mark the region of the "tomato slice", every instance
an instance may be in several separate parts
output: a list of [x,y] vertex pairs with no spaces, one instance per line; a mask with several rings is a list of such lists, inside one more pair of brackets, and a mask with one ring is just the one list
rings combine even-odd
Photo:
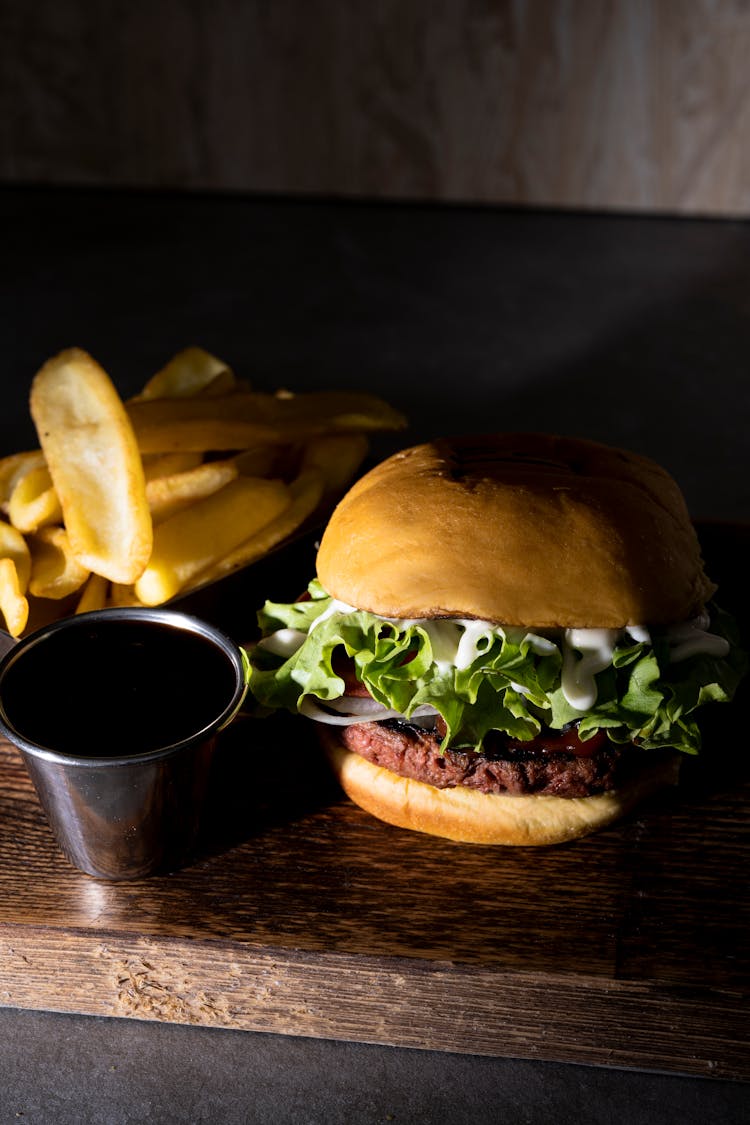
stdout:
[[[602,729],[585,741],[579,737],[577,726],[572,726],[561,732],[548,730],[529,741],[506,738],[498,732],[504,748],[513,751],[524,751],[538,753],[567,753],[582,757],[591,757],[607,743],[607,735]],[[344,695],[360,698],[371,698],[370,692],[357,678],[354,660],[346,655],[345,651],[340,647],[334,651],[332,658],[332,670],[345,682]],[[446,730],[444,721],[438,716],[435,728],[436,735],[440,738],[444,737]],[[415,654],[410,654],[404,662],[409,662]]]
[[334,650],[332,657],[332,668],[335,674],[343,680],[345,685],[344,694],[349,696],[362,698],[371,697],[367,688],[357,678],[354,660],[346,655],[345,651],[340,647]]
[[568,753],[583,757],[591,757],[607,743],[607,735],[602,729],[585,741],[580,739],[577,727],[573,726],[566,730],[561,732],[546,731],[530,741],[525,741],[509,739],[506,746],[512,750],[523,750],[546,753]]

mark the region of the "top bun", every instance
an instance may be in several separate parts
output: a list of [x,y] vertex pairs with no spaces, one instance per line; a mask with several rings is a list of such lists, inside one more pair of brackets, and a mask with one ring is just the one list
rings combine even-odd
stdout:
[[337,505],[324,534],[317,558],[318,579],[329,594],[351,606],[394,618],[465,617],[536,627],[607,627],[678,623],[698,613],[715,589],[704,573],[697,537],[679,487],[664,469],[645,457],[585,440],[543,434],[507,433],[442,439],[399,452],[363,476]]

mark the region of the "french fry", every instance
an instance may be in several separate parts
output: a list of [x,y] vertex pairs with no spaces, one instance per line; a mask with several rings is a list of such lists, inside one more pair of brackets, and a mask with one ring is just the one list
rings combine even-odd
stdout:
[[14,562],[22,592],[26,591],[29,579],[31,566],[30,552],[26,540],[19,530],[4,521],[0,521],[0,559],[7,558]]
[[282,445],[301,441],[326,432],[370,431],[402,428],[406,423],[404,417],[378,397],[359,392],[314,392],[283,397],[257,392],[238,392],[231,395],[212,398],[159,399],[128,402],[127,409],[141,452],[244,450],[262,444]]
[[201,463],[203,458],[202,454],[198,452],[176,452],[170,453],[147,454],[142,457],[143,470],[146,482],[176,473],[182,472],[195,467]]
[[133,584],[118,584],[112,583],[110,586],[107,601],[107,605],[114,607],[119,607],[138,606],[142,605],[135,593]]
[[33,450],[10,455],[0,460],[0,509],[7,513],[8,504],[13,491],[18,483],[26,473],[45,464],[44,455],[41,450]]
[[262,557],[303,524],[319,505],[324,492],[324,479],[318,470],[306,470],[288,486],[291,499],[290,506],[233,550],[205,570],[200,572],[184,587],[186,591],[216,580]]
[[152,551],[152,523],[145,492],[145,483],[140,454],[124,406],[107,373],[86,353],[79,349],[68,349],[47,362],[33,380],[30,399],[31,411],[54,485],[61,504],[71,550],[81,567],[117,582],[130,583],[143,571]]
[[279,477],[288,481],[297,473],[302,449],[295,445],[262,444],[254,446],[235,455],[232,460],[241,475],[250,476]]
[[31,568],[28,590],[35,597],[57,600],[62,599],[77,591],[83,586],[91,571],[81,563],[73,551],[68,534],[64,528],[54,527],[42,528],[30,538]]
[[229,369],[224,369],[217,374],[195,393],[200,396],[212,397],[219,396],[231,393],[237,388],[237,381],[233,372]]
[[8,503],[8,516],[14,527],[23,532],[32,532],[43,526],[58,524],[62,522],[62,509],[47,466],[43,464],[29,469],[17,482],[11,493]]
[[341,434],[325,434],[312,438],[305,447],[301,461],[301,470],[318,469],[323,477],[326,493],[340,493],[356,473],[367,454],[369,447],[369,440],[367,435],[359,433],[343,433]]
[[149,481],[146,485],[146,494],[154,524],[161,523],[179,510],[216,492],[238,476],[237,466],[230,460],[204,462],[189,470]]
[[170,599],[199,572],[213,565],[281,513],[291,502],[289,490],[281,481],[239,476],[217,492],[178,512],[154,529],[153,551],[149,563],[134,585],[136,595],[145,605],[158,605]]
[[100,575],[90,574],[85,583],[80,598],[75,607],[75,615],[102,609],[106,606],[109,586],[108,580]]
[[107,374],[86,352],[72,347],[49,360],[34,377],[29,404],[42,447],[0,459],[0,510],[10,521],[0,520],[0,617],[16,635],[63,616],[111,606],[157,605],[249,564],[301,528],[350,484],[367,452],[372,431],[403,428],[404,416],[376,396],[357,392],[256,392],[221,360],[198,346],[181,350],[125,404]]
[[24,630],[28,621],[29,609],[28,602],[24,593],[15,561],[9,557],[0,558],[0,613],[4,618],[7,631],[14,637],[18,637]]
[[5,620],[7,631],[14,637],[19,636],[25,628],[28,620],[29,608],[25,595],[28,585],[31,566],[30,553],[23,535],[15,528],[0,520],[0,612]]
[[148,381],[134,401],[182,397],[190,397],[197,394],[222,394],[232,389],[235,383],[234,375],[230,368],[221,360],[199,347],[191,346],[180,351],[158,372]]

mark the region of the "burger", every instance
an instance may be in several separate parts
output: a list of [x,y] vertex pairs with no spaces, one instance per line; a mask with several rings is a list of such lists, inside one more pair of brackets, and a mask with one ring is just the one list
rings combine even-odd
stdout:
[[677,782],[680,760],[701,748],[696,712],[705,703],[730,700],[745,667],[733,620],[712,602],[716,588],[705,574],[699,543],[681,492],[669,473],[648,458],[591,441],[534,432],[445,438],[399,452],[360,478],[336,507],[319,544],[316,576],[300,599],[289,604],[267,602],[259,615],[261,636],[250,652],[250,689],[263,712],[285,707],[315,721],[328,759],[346,794],[369,813],[393,825],[476,844],[550,845],[580,837],[615,821],[660,787]]

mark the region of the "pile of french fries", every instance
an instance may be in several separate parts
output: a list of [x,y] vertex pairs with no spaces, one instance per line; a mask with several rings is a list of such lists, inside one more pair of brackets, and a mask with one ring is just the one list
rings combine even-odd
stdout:
[[0,459],[0,623],[15,637],[55,617],[118,605],[160,605],[184,592],[221,577],[257,559],[294,532],[346,488],[367,454],[370,432],[400,428],[406,423],[399,413],[378,397],[359,392],[256,392],[216,356],[192,346],[178,353],[132,398],[123,402],[107,372],[86,352],[72,347],[49,360],[33,379],[29,405],[41,447]]

